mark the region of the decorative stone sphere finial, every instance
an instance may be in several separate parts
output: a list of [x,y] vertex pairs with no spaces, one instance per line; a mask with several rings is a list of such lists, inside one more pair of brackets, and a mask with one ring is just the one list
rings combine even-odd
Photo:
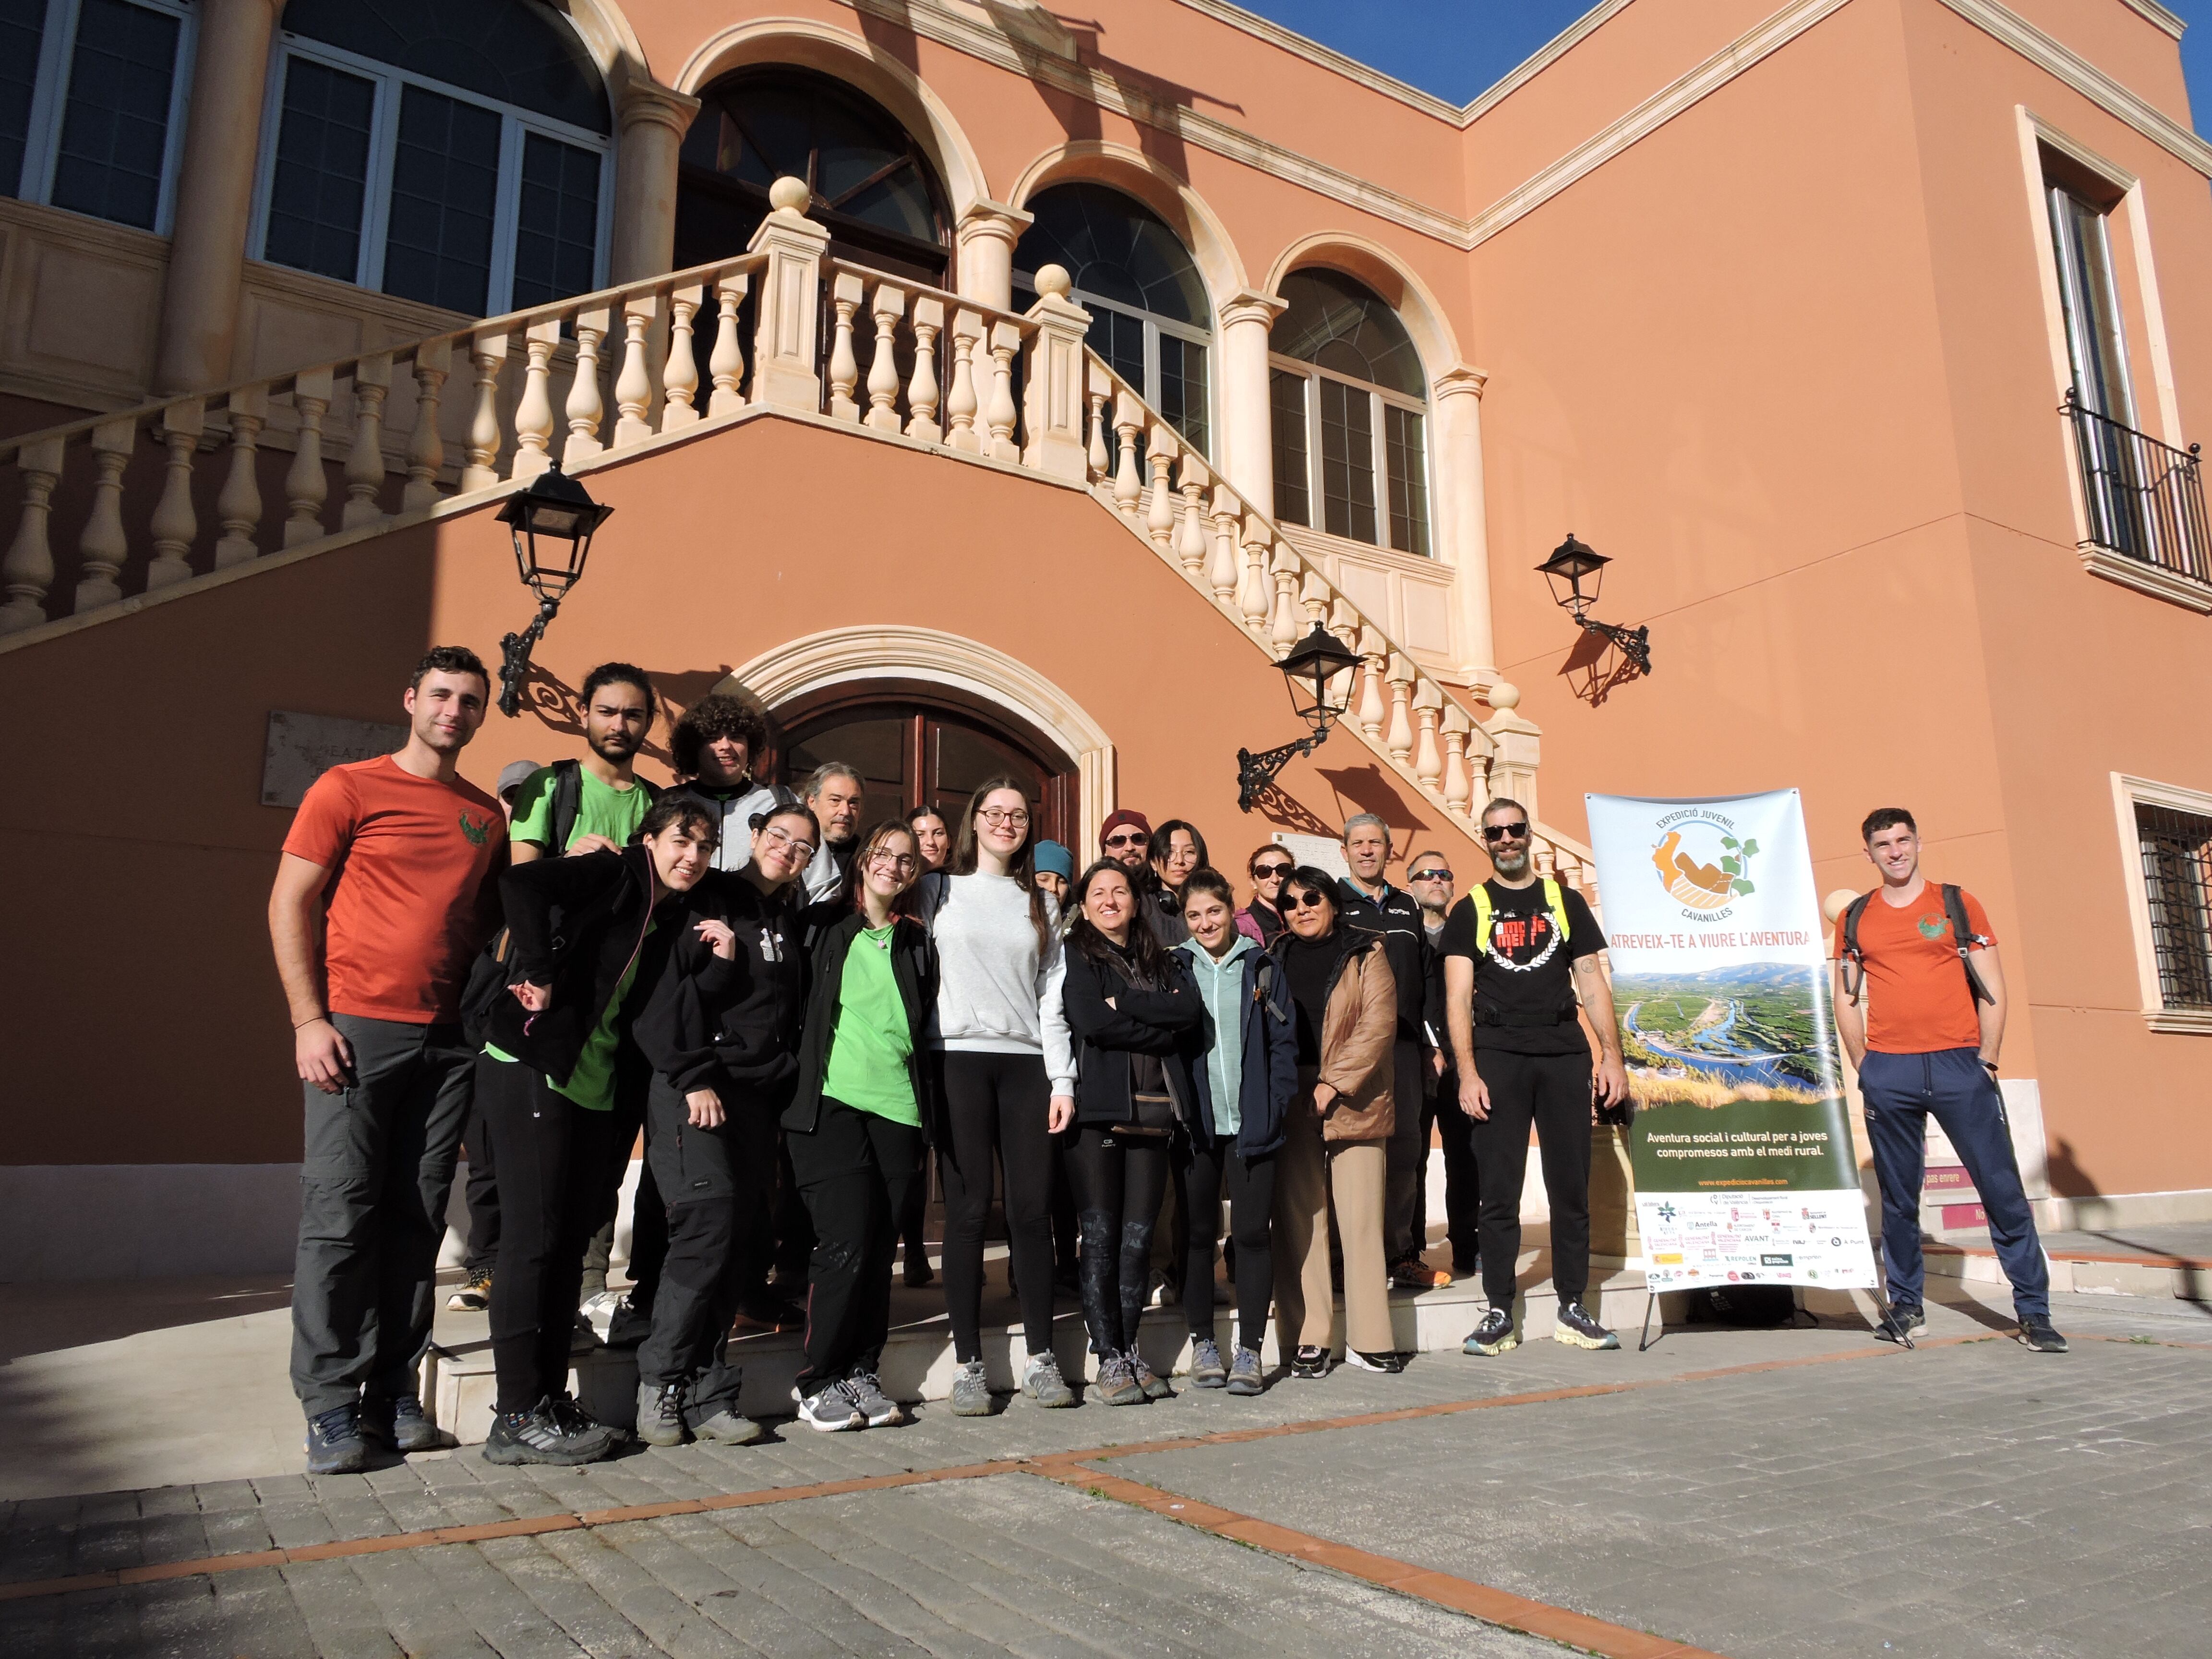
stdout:
[[1495,683],[1489,690],[1487,700],[1492,709],[1501,712],[1509,712],[1516,708],[1521,699],[1521,694],[1517,687],[1506,681],[1501,680]]
[[802,213],[811,200],[811,192],[804,180],[790,175],[778,177],[771,185],[769,196],[773,208]]
[[1829,893],[1822,902],[1823,916],[1832,924],[1838,922],[1843,913],[1860,895],[1855,890],[1845,887]]
[[1039,295],[1065,300],[1072,289],[1072,276],[1064,267],[1057,264],[1046,264],[1036,272],[1035,287]]

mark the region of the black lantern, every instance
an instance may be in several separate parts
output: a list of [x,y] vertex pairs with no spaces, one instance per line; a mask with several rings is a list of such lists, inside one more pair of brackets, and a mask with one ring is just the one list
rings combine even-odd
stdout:
[[1629,678],[1651,672],[1646,625],[1630,629],[1597,620],[1588,614],[1598,598],[1602,579],[1602,568],[1612,561],[1578,540],[1571,532],[1547,560],[1535,568],[1546,576],[1556,604],[1570,611],[1583,630],[1607,641],[1621,652],[1624,661],[1619,678]]
[[1359,665],[1361,659],[1316,622],[1310,633],[1275,665],[1287,679],[1295,710],[1310,729],[1308,737],[1257,755],[1242,748],[1238,750],[1240,810],[1249,812],[1258,798],[1293,757],[1313,752],[1325,739],[1334,721],[1344,714],[1350,702],[1349,683],[1342,697],[1333,692],[1330,683]]
[[504,636],[500,709],[509,717],[518,714],[532,651],[568,590],[580,580],[594,532],[614,509],[594,501],[580,483],[563,474],[555,461],[524,489],[510,495],[495,517],[510,527],[520,579],[540,599],[538,613],[524,632]]

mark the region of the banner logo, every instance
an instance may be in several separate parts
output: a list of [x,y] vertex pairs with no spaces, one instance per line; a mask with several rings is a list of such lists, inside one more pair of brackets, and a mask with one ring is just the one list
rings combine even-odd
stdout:
[[1665,890],[1692,918],[1722,916],[1736,898],[1753,895],[1757,890],[1747,873],[1759,848],[1756,839],[1738,839],[1728,820],[1714,817],[1683,817],[1668,824],[1651,853],[1651,863]]

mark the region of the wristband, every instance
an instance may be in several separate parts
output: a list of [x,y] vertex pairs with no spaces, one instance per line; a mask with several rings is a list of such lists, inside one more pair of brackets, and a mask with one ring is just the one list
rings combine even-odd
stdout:
[[319,1014],[306,1021],[295,1023],[293,1027],[295,1032],[303,1028],[306,1024],[327,1021],[330,1017],[326,1014]]

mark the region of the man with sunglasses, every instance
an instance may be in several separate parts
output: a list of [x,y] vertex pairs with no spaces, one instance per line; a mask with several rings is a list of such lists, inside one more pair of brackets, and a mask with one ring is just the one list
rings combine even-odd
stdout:
[[[1421,1163],[1416,1187],[1415,1237],[1427,1238],[1426,1175],[1431,1123],[1442,1144],[1445,1182],[1445,1213],[1453,1277],[1470,1277],[1478,1271],[1477,1181],[1472,1120],[1457,1107],[1457,1073],[1447,1050],[1443,1073],[1423,1079],[1429,1090],[1421,1146]],[[1442,852],[1431,850],[1415,854],[1409,861],[1407,887],[1421,908],[1431,952],[1429,986],[1431,1016],[1430,1042],[1442,1048],[1448,1042],[1439,1012],[1444,1006],[1444,974],[1442,936],[1455,896],[1455,874]]]
[[[1620,1340],[1582,1307],[1589,1274],[1591,1132],[1597,1106],[1626,1099],[1628,1091],[1611,991],[1597,958],[1607,943],[1581,894],[1534,872],[1529,815],[1518,802],[1500,797],[1481,814],[1482,836],[1496,874],[1454,908],[1444,933],[1446,1003],[1462,1110],[1472,1119],[1480,1180],[1479,1242],[1487,1313],[1462,1346],[1470,1354],[1495,1356],[1519,1345],[1512,1313],[1521,1234],[1519,1213],[1531,1126],[1537,1133],[1549,1206],[1553,1284],[1558,1300],[1556,1340],[1589,1349],[1617,1349]],[[1595,1070],[1578,1017],[1577,1002],[1600,1041]]]

